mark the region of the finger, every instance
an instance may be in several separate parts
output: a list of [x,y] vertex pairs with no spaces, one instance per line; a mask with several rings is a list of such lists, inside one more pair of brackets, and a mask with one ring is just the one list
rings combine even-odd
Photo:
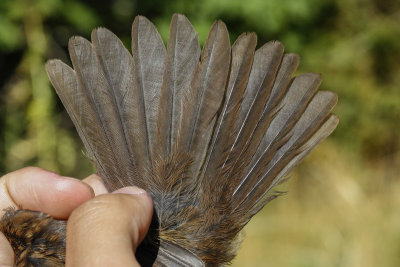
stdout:
[[91,186],[94,191],[94,193],[97,197],[97,195],[106,194],[108,193],[108,191],[105,186],[103,182],[100,177],[97,174],[93,174],[82,180],[84,182],[90,186]]
[[0,232],[0,266],[4,267],[5,266],[13,266],[14,264],[14,254],[13,250],[5,236]]
[[118,190],[112,194],[100,195],[82,205],[72,212],[67,225],[67,237],[66,266],[139,266],[134,255],[136,249],[146,234],[151,221],[153,210],[153,205],[150,196],[143,190],[136,187],[129,187]]
[[91,187],[77,179],[66,177],[35,167],[27,167],[3,176],[0,180],[0,206],[1,210],[10,207],[41,211],[49,214],[56,218],[64,219],[69,216],[73,209],[94,196],[94,193]]

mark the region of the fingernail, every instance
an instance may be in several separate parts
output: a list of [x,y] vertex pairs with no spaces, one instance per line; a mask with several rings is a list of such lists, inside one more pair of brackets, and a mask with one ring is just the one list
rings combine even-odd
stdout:
[[135,186],[129,186],[117,190],[112,193],[116,193],[127,194],[136,195],[147,194],[147,192],[145,190]]
[[56,184],[56,188],[61,191],[69,190],[70,186],[76,186],[77,184],[82,185],[89,189],[92,193],[93,197],[94,196],[94,192],[92,188],[87,184],[78,179],[72,177],[64,176],[57,176],[55,180]]
[[76,186],[77,184],[81,184],[81,183],[78,179],[70,177],[56,175],[52,178],[51,183],[52,181],[57,189],[58,190],[63,191],[67,190],[72,186]]

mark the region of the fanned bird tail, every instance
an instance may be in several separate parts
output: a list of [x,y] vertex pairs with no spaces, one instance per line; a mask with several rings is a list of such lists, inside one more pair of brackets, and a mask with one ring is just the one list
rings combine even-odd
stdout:
[[241,34],[231,48],[228,30],[222,21],[214,22],[201,53],[196,31],[184,15],[175,14],[172,19],[167,49],[153,24],[144,17],[137,16],[132,27],[132,55],[116,36],[104,28],[94,29],[90,42],[80,37],[72,37],[68,46],[74,70],[57,59],[49,61],[46,66],[51,81],[69,114],[99,174],[110,191],[126,186],[135,185],[146,189],[153,198],[157,219],[149,238],[160,245],[160,249],[144,251],[141,258],[146,265],[155,254],[155,264],[162,266],[173,263],[180,266],[221,265],[231,261],[237,250],[238,234],[248,221],[269,201],[277,196],[274,186],[284,181],[287,174],[318,144],[335,129],[339,119],[330,113],[338,99],[333,92],[316,91],[321,82],[320,75],[309,73],[292,78],[300,61],[296,54],[284,54],[284,47],[280,42],[272,41],[256,49],[257,38],[254,33]]

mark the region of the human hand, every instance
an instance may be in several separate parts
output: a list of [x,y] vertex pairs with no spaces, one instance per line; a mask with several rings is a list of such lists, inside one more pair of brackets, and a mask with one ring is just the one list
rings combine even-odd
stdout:
[[[88,181],[93,184],[94,191],[91,186],[76,179],[68,177],[63,177],[57,174],[35,167],[28,167],[7,174],[0,178],[0,216],[4,215],[4,209],[11,207],[18,209],[26,209],[40,211],[47,213],[58,219],[67,219],[75,208],[86,201],[94,197],[96,190],[98,194],[107,190],[97,182],[97,178],[92,176],[88,177]],[[14,253],[9,243],[3,234],[0,231],[0,266],[13,266],[14,262]]]
[[[151,198],[143,190],[133,187],[127,187],[108,195],[97,197],[74,212],[68,223],[67,245],[68,249],[66,263],[71,266],[88,265],[106,266],[135,265],[134,251],[145,235],[149,226],[153,211]],[[0,178],[0,210],[11,207],[34,210],[39,210],[59,219],[67,219],[75,208],[95,195],[100,195],[108,192],[98,175],[92,175],[83,180],[85,183],[73,178],[65,177],[37,168],[29,167],[8,174]],[[5,237],[0,232],[0,265],[7,265],[12,266],[14,262],[14,254],[11,247]],[[109,240],[104,246],[104,240]]]
[[95,197],[82,205],[72,212],[67,225],[67,235],[66,266],[139,266],[135,256],[136,249],[145,236],[149,227],[151,221],[153,210],[153,205],[150,196],[142,189],[135,187],[125,187],[112,193]]

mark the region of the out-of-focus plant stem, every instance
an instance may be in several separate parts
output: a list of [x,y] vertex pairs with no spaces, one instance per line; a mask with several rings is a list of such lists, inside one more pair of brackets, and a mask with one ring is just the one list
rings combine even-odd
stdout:
[[29,126],[28,130],[34,144],[34,148],[37,150],[38,164],[43,167],[52,170],[57,170],[56,155],[56,135],[54,123],[47,123],[53,120],[54,116],[53,107],[54,104],[51,90],[44,67],[44,57],[47,47],[47,39],[43,30],[43,23],[41,13],[31,1],[25,1],[28,7],[25,18],[24,27],[28,49],[26,54],[28,65],[28,71],[32,88],[32,100],[30,104],[28,112]]

